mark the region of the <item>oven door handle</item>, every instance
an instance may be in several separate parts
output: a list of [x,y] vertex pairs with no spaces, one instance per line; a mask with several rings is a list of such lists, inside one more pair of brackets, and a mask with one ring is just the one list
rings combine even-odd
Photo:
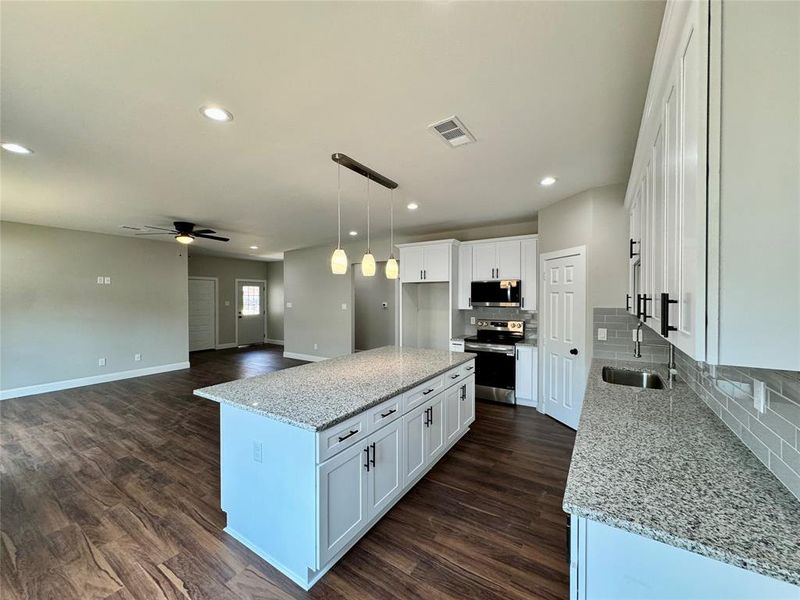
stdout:
[[508,356],[514,356],[514,346],[497,345],[478,343],[465,343],[465,351],[470,352],[484,352],[500,354],[504,354]]

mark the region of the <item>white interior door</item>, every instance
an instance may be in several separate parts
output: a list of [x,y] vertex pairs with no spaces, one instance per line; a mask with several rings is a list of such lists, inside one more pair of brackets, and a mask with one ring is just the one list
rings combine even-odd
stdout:
[[544,333],[543,386],[546,414],[577,430],[585,386],[586,372],[586,292],[585,249],[579,248],[545,254],[542,259],[544,274],[543,317]]
[[189,316],[188,320],[189,336],[189,351],[194,351],[210,349],[214,349],[216,345],[216,282],[211,279],[189,279],[188,290],[188,304]]
[[265,343],[265,282],[256,280],[237,280],[237,345],[244,345]]

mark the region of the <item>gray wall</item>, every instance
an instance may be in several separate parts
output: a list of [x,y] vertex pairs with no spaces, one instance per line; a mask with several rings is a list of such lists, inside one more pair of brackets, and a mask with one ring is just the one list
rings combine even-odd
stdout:
[[[354,306],[355,350],[365,350],[395,344],[396,284],[395,280],[389,280],[383,275],[386,263],[382,261],[377,263],[377,274],[373,277],[365,277],[361,274],[360,265],[353,268],[354,288]],[[381,306],[384,301],[388,305],[385,309]]]
[[[188,296],[186,249],[177,244],[5,222],[0,224],[0,325],[0,388],[8,389],[188,361]],[[97,276],[111,276],[112,285],[97,285]],[[101,356],[107,359],[105,368],[97,365]],[[142,354],[142,361],[133,361],[136,353]]]
[[593,324],[593,308],[598,307],[624,307],[628,273],[628,253],[627,244],[629,220],[624,204],[624,185],[612,185],[588,190],[544,208],[539,213],[539,254],[582,245],[587,246],[587,292],[586,321],[588,362],[593,354],[592,334]]
[[[205,255],[191,253],[188,262],[188,276],[217,277],[219,288],[218,292],[219,300],[218,314],[219,320],[219,334],[218,345],[232,344],[236,342],[235,336],[236,318],[236,279],[248,279],[267,280],[267,274],[266,263],[262,262]],[[268,330],[267,336],[272,337]]]
[[282,343],[284,339],[284,261],[266,262],[267,280],[267,325],[268,341]]

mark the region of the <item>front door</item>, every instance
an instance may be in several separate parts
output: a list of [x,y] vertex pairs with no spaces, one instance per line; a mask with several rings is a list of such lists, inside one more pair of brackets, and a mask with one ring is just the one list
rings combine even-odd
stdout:
[[585,388],[586,368],[586,293],[585,248],[578,248],[557,252],[549,253],[542,256],[544,280],[543,309],[543,387],[546,414],[577,430]]
[[237,318],[238,322],[237,345],[260,344],[265,342],[265,282],[254,280],[237,280]]

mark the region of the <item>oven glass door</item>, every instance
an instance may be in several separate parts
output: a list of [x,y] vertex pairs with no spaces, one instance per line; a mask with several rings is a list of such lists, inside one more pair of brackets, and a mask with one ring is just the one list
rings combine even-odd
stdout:
[[476,306],[515,307],[520,307],[521,287],[519,280],[505,280],[503,281],[473,281],[471,284],[471,305]]
[[465,348],[467,352],[474,352],[478,355],[476,356],[475,381],[476,385],[512,390],[515,388],[515,368],[516,364],[515,357],[514,348],[510,347],[507,352],[490,352],[473,349]]

